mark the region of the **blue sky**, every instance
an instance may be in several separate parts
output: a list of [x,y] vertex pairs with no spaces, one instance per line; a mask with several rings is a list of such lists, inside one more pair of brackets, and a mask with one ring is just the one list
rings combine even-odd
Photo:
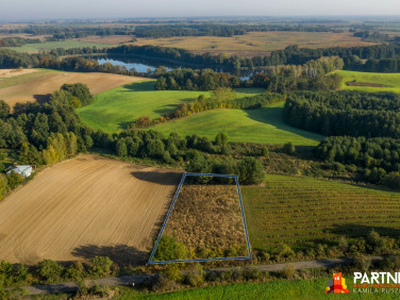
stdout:
[[141,0],[70,0],[1,0],[0,11],[0,21],[35,19],[103,18],[172,17],[211,16],[253,15],[262,16],[284,16],[347,15],[400,15],[400,0],[324,0]]

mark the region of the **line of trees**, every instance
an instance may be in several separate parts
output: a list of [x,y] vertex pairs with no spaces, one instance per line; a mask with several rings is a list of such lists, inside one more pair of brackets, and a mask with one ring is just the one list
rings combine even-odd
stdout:
[[6,37],[8,38],[4,38],[0,39],[0,47],[19,47],[26,44],[41,43],[41,40],[39,39],[24,38],[18,37]]
[[393,93],[371,93],[355,91],[342,91],[338,92],[296,92],[289,94],[284,108],[283,117],[285,122],[292,126],[319,133],[330,136],[339,136],[343,135],[373,137],[387,137],[400,138],[400,96]]
[[39,283],[45,283],[50,284],[62,281],[81,281],[86,278],[100,277],[116,275],[118,270],[115,264],[110,258],[103,256],[95,256],[86,263],[77,262],[68,266],[64,266],[52,260],[46,259],[33,266],[28,267],[24,264],[14,264],[4,261],[5,260],[0,261],[0,299],[18,299],[6,297],[2,298],[1,288],[6,287],[14,287],[15,285]]
[[372,138],[360,137],[338,136],[324,139],[317,147],[317,155],[324,160],[350,166],[353,171],[358,171],[363,179],[369,182],[374,183],[383,184],[391,188],[400,189],[400,139],[396,139],[385,137]]
[[[169,164],[180,162],[186,164],[186,170],[190,172],[233,174],[238,174],[241,183],[246,184],[253,184],[262,182],[264,177],[263,167],[260,161],[253,157],[248,157],[242,160],[235,160],[229,157],[231,150],[228,136],[223,133],[218,134],[213,142],[206,137],[200,137],[196,134],[182,138],[175,133],[171,133],[166,139],[161,133],[152,130],[148,131],[127,130],[114,137],[115,154],[123,158],[133,157],[154,159]],[[214,154],[225,154],[219,158],[215,158]]]

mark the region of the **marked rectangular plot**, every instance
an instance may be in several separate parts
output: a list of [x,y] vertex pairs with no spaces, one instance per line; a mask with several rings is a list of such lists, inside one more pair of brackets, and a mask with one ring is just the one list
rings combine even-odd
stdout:
[[184,262],[218,260],[237,259],[250,259],[251,255],[238,182],[236,175],[226,175],[186,173],[183,177],[149,260],[150,263]]

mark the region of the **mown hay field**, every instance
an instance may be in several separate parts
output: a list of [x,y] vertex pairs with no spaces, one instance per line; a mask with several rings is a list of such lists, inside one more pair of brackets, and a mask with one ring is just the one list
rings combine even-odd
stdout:
[[200,53],[209,52],[216,54],[224,52],[231,55],[236,54],[243,56],[249,56],[264,55],[271,51],[283,49],[291,45],[297,45],[302,48],[348,47],[370,45],[374,43],[363,42],[361,38],[353,37],[351,33],[347,32],[343,33],[319,32],[287,32],[251,32],[245,35],[240,35],[229,37],[203,36],[197,37],[182,37],[160,38],[139,38],[133,45],[150,45],[181,48]]
[[316,243],[333,243],[338,242],[340,235],[349,238],[364,237],[373,229],[383,236],[388,236],[396,238],[400,237],[400,193],[393,192],[330,181],[308,178],[277,175],[267,175],[265,187],[257,187],[245,186],[241,188],[251,244],[253,248],[268,249],[282,242],[287,244],[295,249],[304,249]]
[[12,193],[0,203],[0,260],[33,264],[44,259],[51,259],[57,261],[68,261],[85,260],[97,255],[108,256],[115,261],[128,264],[136,264],[145,261],[152,246],[153,240],[158,233],[181,176],[179,171],[157,169],[152,167],[144,167],[92,155],[81,155],[73,159],[52,166],[42,171],[32,180]]

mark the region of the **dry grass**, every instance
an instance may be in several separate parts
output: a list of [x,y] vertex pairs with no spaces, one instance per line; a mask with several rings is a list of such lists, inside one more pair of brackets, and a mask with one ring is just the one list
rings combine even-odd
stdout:
[[12,262],[35,263],[45,258],[60,261],[84,260],[97,255],[106,255],[117,261],[136,263],[146,259],[153,240],[159,229],[180,178],[181,174],[175,171],[144,167],[91,155],[82,155],[76,158],[55,165],[41,172],[25,186],[18,189],[0,203],[0,258]]
[[231,55],[236,53],[243,56],[247,56],[264,55],[272,51],[283,49],[290,45],[297,45],[300,47],[315,48],[340,46],[341,47],[347,47],[368,45],[372,45],[372,43],[363,42],[360,38],[353,37],[351,33],[336,33],[324,32],[320,33],[308,32],[250,32],[250,34],[230,37],[216,37],[212,36],[196,37],[183,37],[161,38],[157,39],[149,38],[139,38],[135,45],[152,45],[168,47],[174,47],[186,49],[195,52],[204,53],[202,52],[220,53],[224,52]]
[[184,184],[176,201],[163,234],[173,237],[178,241],[189,247],[196,249],[202,248],[213,249],[218,248],[227,249],[234,246],[246,244],[246,239],[239,201],[237,190],[235,185],[194,185]]
[[102,44],[108,44],[112,45],[119,44],[127,43],[132,41],[133,37],[129,35],[117,35],[103,36],[99,36],[91,35],[93,36],[89,36],[81,38],[73,39],[75,40],[85,42],[97,43]]
[[0,80],[6,78],[23,75],[33,73],[38,71],[34,69],[0,69]]
[[[28,78],[27,78],[21,82],[16,81],[16,84],[0,88],[0,99],[4,100],[11,106],[15,105],[18,102],[45,101],[49,98],[50,94],[61,87],[65,83],[82,83],[87,84],[92,94],[97,94],[122,85],[142,80],[145,78],[120,75],[115,74],[99,73],[94,72],[90,73],[46,71]],[[2,82],[0,77],[0,84]]]

